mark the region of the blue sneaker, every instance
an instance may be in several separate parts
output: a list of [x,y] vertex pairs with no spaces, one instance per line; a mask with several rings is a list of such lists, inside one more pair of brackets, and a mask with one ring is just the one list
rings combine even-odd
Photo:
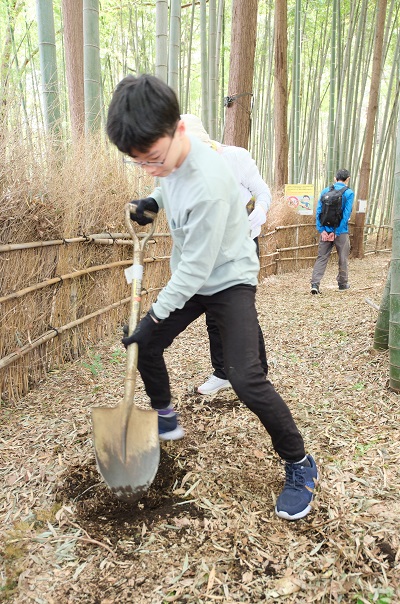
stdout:
[[159,438],[161,441],[178,440],[184,437],[184,431],[178,422],[178,415],[171,406],[170,406],[165,409],[158,409],[158,422]]
[[275,511],[279,517],[289,520],[296,520],[305,517],[311,510],[311,504],[314,494],[315,485],[318,479],[318,474],[317,467],[314,460],[311,455],[307,455],[305,461],[298,463],[285,462],[286,479],[284,487],[277,500]]

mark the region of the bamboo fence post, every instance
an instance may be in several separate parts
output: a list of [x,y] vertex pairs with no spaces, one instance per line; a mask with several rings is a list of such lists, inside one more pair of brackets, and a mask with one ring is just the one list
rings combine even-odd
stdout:
[[[73,280],[71,283],[70,296],[70,300],[71,316],[72,322],[77,320],[77,313],[78,295],[76,282]],[[78,359],[78,342],[76,330],[72,330],[72,355],[74,359]]]

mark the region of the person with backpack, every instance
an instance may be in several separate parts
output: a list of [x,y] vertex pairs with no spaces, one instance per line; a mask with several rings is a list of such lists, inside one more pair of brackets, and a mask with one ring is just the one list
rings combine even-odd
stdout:
[[318,250],[318,256],[314,266],[311,278],[311,294],[320,294],[319,285],[324,275],[331,251],[335,245],[338,255],[338,264],[339,268],[337,278],[339,290],[349,290],[348,277],[348,260],[350,249],[350,242],[348,230],[348,223],[352,210],[354,198],[354,193],[348,186],[350,175],[349,170],[341,169],[336,174],[335,183],[321,192],[316,211],[316,226],[321,235]]

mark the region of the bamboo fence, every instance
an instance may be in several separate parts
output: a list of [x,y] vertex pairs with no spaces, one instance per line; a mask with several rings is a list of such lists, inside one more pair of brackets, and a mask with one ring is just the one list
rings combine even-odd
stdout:
[[[0,295],[1,317],[0,362],[0,399],[15,402],[33,386],[46,377],[47,373],[67,362],[73,361],[107,335],[115,332],[128,319],[129,288],[125,282],[124,269],[132,263],[132,244],[128,234],[104,232],[72,238],[0,245]],[[273,274],[285,273],[312,266],[317,256],[318,236],[313,223],[279,226],[259,236],[260,257],[260,279]],[[158,231],[147,245],[143,286],[143,313],[147,310],[169,278],[169,264],[171,248],[171,239],[166,227],[165,216],[158,219]],[[384,226],[379,229],[366,225],[376,232],[372,249],[366,252],[388,251],[390,247],[391,227]]]

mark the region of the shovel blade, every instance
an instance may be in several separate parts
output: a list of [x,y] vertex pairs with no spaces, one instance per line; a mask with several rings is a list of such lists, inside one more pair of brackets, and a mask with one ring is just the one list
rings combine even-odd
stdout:
[[147,490],[151,484],[157,472],[160,456],[158,429],[158,416],[156,411],[142,410],[134,405],[127,419],[119,406],[112,408],[97,407],[92,409],[92,421],[95,452],[98,468],[105,481],[113,493],[120,499],[131,502],[137,501]]

